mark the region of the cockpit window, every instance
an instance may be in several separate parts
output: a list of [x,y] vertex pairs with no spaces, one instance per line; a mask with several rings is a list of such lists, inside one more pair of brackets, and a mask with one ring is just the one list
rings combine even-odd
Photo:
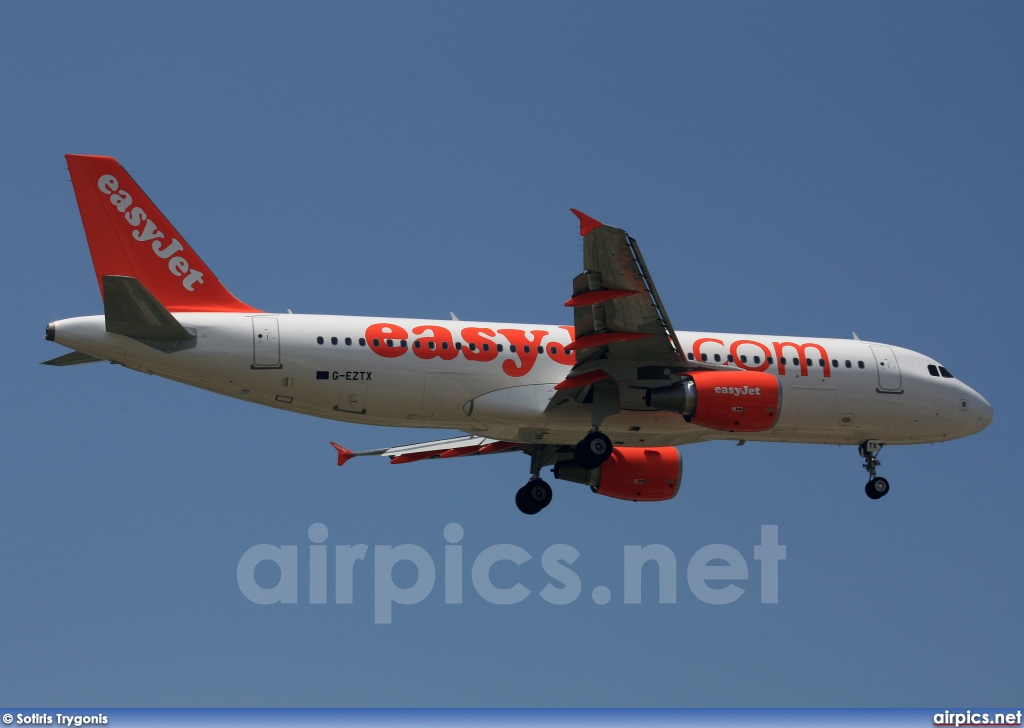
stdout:
[[927,368],[930,375],[936,377],[940,376],[937,366],[933,364],[929,364]]
[[938,368],[940,373],[943,378],[955,378],[945,367],[939,366]]

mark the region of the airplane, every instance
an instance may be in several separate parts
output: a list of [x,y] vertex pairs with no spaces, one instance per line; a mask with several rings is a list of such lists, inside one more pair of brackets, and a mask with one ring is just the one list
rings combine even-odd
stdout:
[[441,320],[268,313],[236,299],[116,160],[107,156],[65,155],[103,302],[103,314],[49,322],[44,338],[74,350],[43,363],[60,366],[106,361],[249,402],[342,422],[461,431],[463,436],[410,445],[354,452],[332,441],[340,466],[356,456],[384,456],[393,464],[520,451],[530,457],[530,480],[515,493],[518,510],[534,516],[552,501],[552,490],[540,472],[550,466],[556,479],[588,485],[597,494],[631,501],[662,501],[674,497],[681,486],[683,461],[677,446],[712,440],[810,443],[857,446],[869,476],[864,492],[875,501],[889,492],[889,482],[876,473],[882,446],[941,442],[976,434],[989,424],[994,413],[988,402],[933,358],[898,346],[859,340],[678,331],[673,326],[635,239],[576,210],[584,246],[583,271],[572,280],[572,326]]

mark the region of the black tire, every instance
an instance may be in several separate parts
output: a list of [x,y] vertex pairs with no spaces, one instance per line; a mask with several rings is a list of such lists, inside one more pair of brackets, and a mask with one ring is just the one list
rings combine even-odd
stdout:
[[541,509],[546,507],[551,503],[553,495],[552,490],[549,484],[542,480],[537,479],[531,481],[527,486],[532,500],[540,504]]
[[869,481],[865,487],[865,491],[868,497],[874,500],[880,499],[889,492],[889,482],[884,478],[878,477]]
[[527,515],[536,515],[552,501],[552,490],[544,480],[534,479],[518,490],[515,499],[516,505],[521,512]]
[[574,447],[574,458],[581,467],[591,470],[598,467],[611,456],[613,448],[612,441],[602,432],[591,432]]

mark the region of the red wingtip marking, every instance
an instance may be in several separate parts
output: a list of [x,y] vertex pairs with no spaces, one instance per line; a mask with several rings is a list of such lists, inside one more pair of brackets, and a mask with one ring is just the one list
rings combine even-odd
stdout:
[[574,215],[576,215],[580,221],[580,232],[581,236],[585,236],[595,229],[603,226],[603,224],[574,208],[570,208]]
[[338,452],[338,466],[341,466],[356,455],[350,450],[336,443],[331,442],[332,447]]

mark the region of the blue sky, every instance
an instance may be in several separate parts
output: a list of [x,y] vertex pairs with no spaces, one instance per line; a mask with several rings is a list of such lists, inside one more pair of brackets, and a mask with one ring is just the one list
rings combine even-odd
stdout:
[[[639,3],[340,3],[6,4],[0,7],[0,182],[9,356],[2,445],[0,697],[27,706],[939,706],[1013,703],[1024,675],[1020,427],[1021,234],[1023,213],[1024,6],[994,3]],[[595,496],[582,486],[555,481],[555,502],[537,519],[519,515],[512,497],[528,476],[527,459],[516,455],[394,466],[368,459],[335,468],[331,439],[358,450],[433,438],[438,433],[358,427],[264,409],[104,364],[54,370],[37,364],[63,351],[41,338],[47,321],[102,311],[63,153],[116,155],[236,296],[263,310],[570,323],[563,302],[582,263],[574,206],[637,237],[676,327],[684,329],[866,338],[933,355],[992,402],[996,420],[980,436],[938,445],[886,449],[881,456],[892,494],[871,503],[854,449],[821,446],[707,444],[686,448],[683,491],[667,504],[632,504]],[[442,569],[447,523],[464,528],[465,601],[445,605],[441,579],[423,603],[396,607],[392,625],[374,625],[372,561],[356,569],[354,604],[256,606],[238,589],[235,566],[248,547],[263,543],[307,547],[310,524],[328,526],[327,545],[420,545]],[[704,605],[686,586],[686,564],[709,543],[735,547],[751,567],[743,596],[728,606]],[[655,580],[645,575],[642,605],[623,604],[623,547],[665,544],[678,558],[678,601],[659,605]],[[496,566],[495,582],[524,584],[533,594],[515,606],[492,606],[471,591],[468,565],[485,547],[515,543],[533,557],[524,566]],[[583,596],[565,607],[544,602],[541,554],[554,543],[574,546]],[[778,605],[762,604],[755,552],[762,525],[777,525],[788,554],[780,569]],[[611,589],[608,605],[589,598],[597,585]],[[414,571],[395,569],[396,582],[411,584]]]

